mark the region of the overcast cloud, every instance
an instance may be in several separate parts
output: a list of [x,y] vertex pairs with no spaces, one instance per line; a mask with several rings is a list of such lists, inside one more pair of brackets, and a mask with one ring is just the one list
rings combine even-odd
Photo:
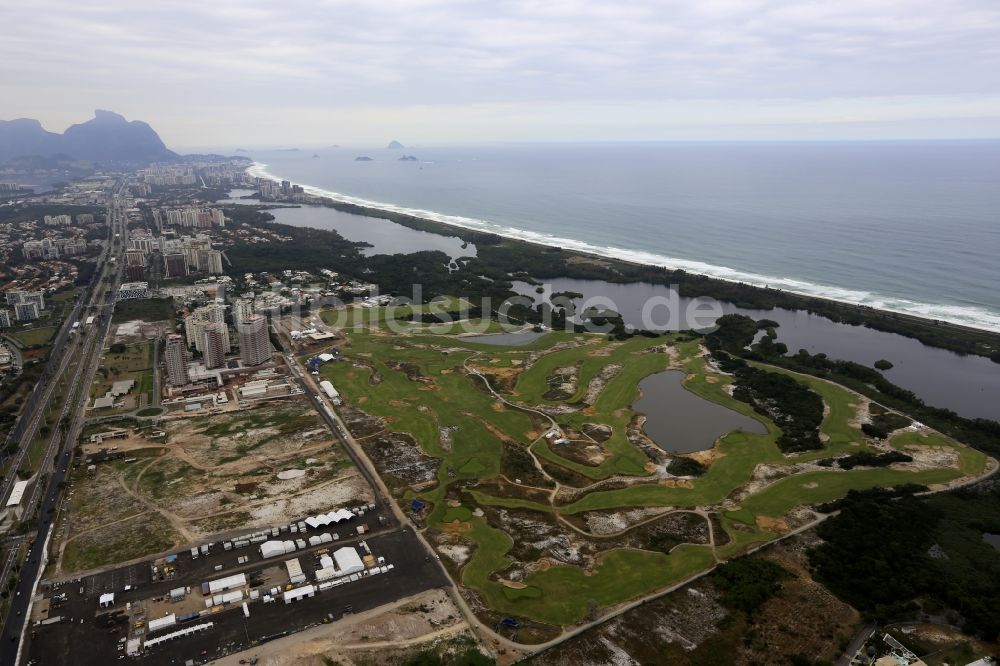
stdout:
[[328,1],[136,0],[42,0],[5,3],[0,40],[0,118],[36,117],[55,132],[89,117],[93,108],[107,108],[151,123],[170,146],[380,144],[392,138],[418,143],[530,140],[628,140],[730,138],[1000,137],[1000,2],[993,0],[845,0],[812,3],[804,0],[526,1],[401,0],[380,2]]

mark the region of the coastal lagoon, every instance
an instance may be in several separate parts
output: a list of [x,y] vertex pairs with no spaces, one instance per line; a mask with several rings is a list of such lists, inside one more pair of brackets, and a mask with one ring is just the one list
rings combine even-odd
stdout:
[[[460,257],[475,257],[477,252],[475,245],[466,243],[462,239],[409,228],[386,219],[353,214],[326,207],[309,205],[291,206],[284,204],[274,204],[274,208],[267,211],[274,216],[276,222],[293,226],[335,230],[348,240],[367,243],[372,247],[362,248],[364,255],[408,253],[430,250],[445,252],[452,261]],[[239,197],[254,194],[253,190],[232,190],[229,199],[221,200],[221,204],[261,204],[257,199],[240,199]]]
[[[722,302],[721,313],[740,313],[757,319],[766,318],[779,322],[778,339],[789,347],[790,354],[804,348],[811,353],[824,352],[831,358],[854,361],[869,366],[879,359],[889,360],[895,366],[884,373],[890,381],[913,392],[931,406],[948,408],[965,417],[1000,420],[1000,365],[980,356],[964,355],[925,345],[913,339],[864,327],[841,324],[804,311],[746,309]],[[440,250],[450,257],[475,256],[476,248],[455,237],[411,229],[385,219],[351,214],[320,206],[275,208],[271,212],[278,222],[296,226],[336,230],[350,240],[372,243],[366,254],[409,252]],[[652,298],[669,299],[672,293],[666,286],[643,283],[620,284],[597,280],[558,278],[546,282],[544,295],[537,295],[535,285],[514,281],[514,291],[538,302],[554,293],[569,291],[583,294],[582,304],[595,297],[612,302],[627,323],[642,329],[642,309]],[[258,203],[251,199],[229,199],[229,203],[243,204]],[[654,318],[665,322],[665,311],[653,310]],[[253,192],[236,189],[230,196],[237,197]],[[681,297],[678,302],[685,309],[692,301]],[[487,344],[505,344],[495,339]]]
[[[721,312],[743,314],[757,319],[766,318],[778,322],[777,339],[787,345],[791,354],[803,348],[812,353],[825,352],[830,358],[848,360],[871,366],[879,359],[889,360],[895,366],[883,374],[892,382],[913,392],[930,405],[948,408],[965,417],[1000,419],[1000,365],[980,356],[964,355],[925,345],[914,339],[865,327],[836,323],[826,318],[803,311],[745,309],[722,301]],[[627,324],[643,329],[643,307],[654,299],[669,299],[672,294],[666,286],[643,283],[620,284],[603,281],[558,278],[545,282],[545,294],[537,295],[535,285],[516,281],[513,288],[520,294],[536,300],[549,298],[551,294],[569,291],[583,294],[578,306],[593,298],[615,303],[615,309]],[[665,312],[653,310],[654,321],[666,321]],[[679,298],[680,308],[687,308],[692,299]]]
[[[996,258],[1000,253],[997,213],[1000,208],[1000,141],[713,142],[508,144],[457,147],[407,146],[405,152],[419,160],[399,161],[402,152],[381,147],[252,152],[254,174],[301,183],[308,192],[534,242],[797,292],[1000,331],[1000,292],[996,288]],[[358,155],[370,156],[373,161],[355,162]]]
[[758,421],[723,406],[697,396],[683,387],[686,374],[678,370],[669,370],[648,376],[639,383],[641,397],[633,406],[634,410],[646,416],[643,430],[658,446],[668,452],[681,454],[710,449],[719,437],[736,430],[759,434],[766,434],[766,427]]

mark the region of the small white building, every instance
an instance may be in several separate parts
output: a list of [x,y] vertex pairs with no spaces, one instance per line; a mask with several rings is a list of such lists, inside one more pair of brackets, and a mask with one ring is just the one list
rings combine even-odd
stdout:
[[286,604],[289,604],[293,602],[305,598],[312,597],[315,595],[316,587],[310,584],[284,592],[283,597]]
[[305,581],[305,576],[302,570],[300,562],[296,557],[285,562],[285,566],[289,576],[290,583],[294,584],[298,584]]
[[148,282],[128,282],[121,285],[118,292],[118,300],[142,299],[146,299],[150,298],[150,292]]
[[155,632],[167,628],[176,624],[176,615],[172,613],[162,617],[149,620],[148,627],[149,632]]
[[114,605],[115,599],[114,593],[103,593],[105,594],[100,595],[99,600],[99,608],[109,608]]
[[236,588],[245,586],[247,582],[245,574],[237,574],[219,579],[203,584],[203,593],[208,594],[215,594]]

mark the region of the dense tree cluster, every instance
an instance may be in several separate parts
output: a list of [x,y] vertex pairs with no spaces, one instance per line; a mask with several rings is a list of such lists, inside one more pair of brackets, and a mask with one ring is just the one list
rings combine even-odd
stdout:
[[831,508],[840,509],[840,513],[816,527],[823,543],[808,553],[816,577],[843,599],[880,623],[915,618],[920,609],[939,613],[943,607],[953,609],[952,622],[960,623],[966,632],[994,641],[1000,633],[1000,554],[982,539],[983,532],[1000,533],[1000,488],[987,485],[919,498],[910,494],[915,488],[854,492]]
[[[974,446],[994,455],[1000,454],[1000,423],[987,419],[970,419],[962,417],[948,409],[929,406],[912,392],[895,385],[874,369],[851,361],[833,360],[821,353],[811,355],[804,349],[789,357],[777,356],[761,357],[758,346],[745,356],[760,358],[769,363],[819,377],[829,379],[856,391],[882,404],[930,426],[964,443]],[[909,424],[909,419],[898,415],[887,415],[873,417],[873,425],[888,432]]]
[[789,577],[787,571],[772,561],[753,557],[743,557],[721,564],[713,574],[715,584],[725,592],[723,601],[727,606],[741,610],[751,615],[766,601],[780,591],[782,579]]
[[819,436],[819,427],[823,419],[824,407],[821,397],[804,384],[787,375],[762,370],[749,365],[746,361],[731,356],[718,350],[713,356],[722,370],[734,376],[733,397],[749,404],[759,413],[771,419],[782,430],[776,444],[785,453],[819,449],[823,447]]
[[831,466],[835,463],[840,469],[850,470],[857,466],[872,467],[885,467],[894,463],[901,462],[912,462],[912,457],[899,451],[892,451],[880,454],[869,452],[860,452],[848,455],[840,458],[823,460],[819,462],[820,465]]
[[670,461],[667,467],[668,472],[676,476],[701,476],[707,470],[703,464],[692,458],[683,457],[677,457]]

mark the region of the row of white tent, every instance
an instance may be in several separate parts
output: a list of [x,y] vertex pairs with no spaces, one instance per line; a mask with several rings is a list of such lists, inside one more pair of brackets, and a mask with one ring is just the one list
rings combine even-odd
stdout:
[[[292,553],[297,550],[301,550],[307,548],[307,541],[302,539],[296,540],[272,540],[266,541],[260,544],[260,550],[262,558],[267,559]],[[311,536],[308,540],[308,547],[317,546],[326,543],[330,543],[339,538],[340,535],[325,533],[324,534]]]
[[303,522],[313,529],[339,523],[353,519],[357,515],[353,512],[345,509],[339,509],[330,513],[307,517]]
[[161,636],[145,640],[144,645],[147,648],[152,647],[160,643],[169,641],[187,635],[210,629],[214,625],[213,621],[201,624],[188,626],[175,632]]

